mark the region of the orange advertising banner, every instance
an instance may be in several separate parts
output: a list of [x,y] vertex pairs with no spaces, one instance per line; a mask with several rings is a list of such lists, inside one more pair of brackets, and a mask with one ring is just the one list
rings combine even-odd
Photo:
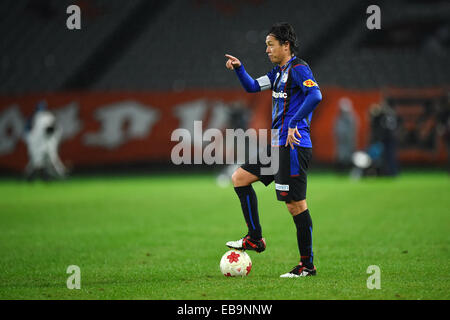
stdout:
[[[202,121],[203,129],[216,128],[220,129],[241,127],[260,129],[270,129],[271,115],[271,92],[267,91],[256,94],[249,94],[240,89],[236,90],[194,90],[179,92],[87,92],[43,93],[14,97],[0,97],[0,168],[9,171],[23,171],[28,161],[27,149],[23,139],[23,135],[26,122],[39,102],[46,100],[49,110],[53,111],[62,130],[62,136],[59,148],[60,159],[70,166],[91,166],[124,163],[162,161],[170,162],[171,150],[179,142],[171,140],[171,133],[178,128],[186,128],[192,131],[193,121]],[[322,88],[323,100],[314,112],[311,127],[311,133],[314,149],[314,160],[323,163],[332,163],[336,156],[336,142],[335,125],[342,102],[350,103],[356,122],[356,148],[364,150],[370,142],[370,108],[386,99],[387,94],[379,90],[360,91],[346,90],[339,88]],[[444,145],[436,135],[436,142],[428,149],[421,149],[419,144],[399,151],[399,158],[407,162],[409,158],[432,163],[442,163],[446,161],[447,155]],[[401,124],[409,130],[414,130],[414,121],[418,122],[423,108]],[[405,115],[405,105],[399,105],[400,114]],[[432,97],[439,96],[443,93],[438,91]],[[394,97],[395,93],[389,93],[388,97]]]
[[[228,113],[231,108],[247,109],[253,114],[248,125],[256,128],[266,126],[270,116],[270,92],[265,92],[259,95],[251,95],[239,90],[227,91],[192,91],[180,93],[166,92],[149,93],[145,92],[127,92],[97,93],[81,92],[40,94],[17,97],[0,97],[0,167],[9,170],[23,170],[27,162],[27,150],[23,137],[25,124],[38,102],[45,100],[49,109],[55,114],[59,125],[62,129],[62,138],[59,149],[61,161],[72,166],[112,164],[127,162],[162,160],[170,161],[171,149],[178,141],[171,141],[171,133],[178,128],[189,128],[195,120],[202,121],[204,129],[212,127],[221,129],[228,127]],[[267,115],[255,111],[257,107],[267,105]]]

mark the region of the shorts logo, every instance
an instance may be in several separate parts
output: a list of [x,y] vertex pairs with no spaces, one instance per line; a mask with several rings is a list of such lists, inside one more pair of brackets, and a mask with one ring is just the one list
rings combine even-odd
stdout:
[[281,192],[280,191],[280,195],[284,197],[288,195],[288,192],[283,192],[285,191]]
[[309,87],[318,86],[317,83],[316,84],[313,80],[309,79],[307,81],[306,79],[303,83],[304,86]]
[[289,185],[277,184],[275,184],[275,186],[276,190],[285,191],[289,191]]

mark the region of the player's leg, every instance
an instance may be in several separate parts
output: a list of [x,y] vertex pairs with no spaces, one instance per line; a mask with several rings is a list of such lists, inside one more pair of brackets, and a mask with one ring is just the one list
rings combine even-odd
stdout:
[[27,174],[28,174],[27,178],[30,182],[35,179],[40,179],[47,180],[47,177],[45,167],[45,149],[41,141],[35,141],[30,139],[28,148],[29,152],[29,165],[27,168]]
[[241,167],[236,170],[232,176],[232,182],[236,193],[240,201],[242,210],[248,229],[248,234],[251,238],[256,239],[262,238],[262,232],[261,227],[259,221],[259,216],[258,209],[257,198],[256,194],[251,184],[259,180],[257,176],[247,171]]
[[272,180],[258,176],[260,169],[259,165],[244,165],[235,171],[232,176],[232,182],[236,193],[240,201],[243,214],[247,225],[248,231],[247,235],[236,241],[229,241],[226,245],[231,248],[244,250],[246,249],[261,252],[265,250],[265,240],[262,236],[262,229],[260,224],[259,217],[257,198],[256,194],[251,184],[260,180],[267,185]]
[[286,162],[287,172],[280,171],[279,175],[275,177],[278,200],[285,201],[288,210],[292,216],[296,229],[297,242],[300,255],[300,263],[287,273],[280,276],[282,277],[296,277],[314,275],[317,273],[313,263],[312,238],[312,220],[308,209],[306,200],[307,178],[307,171],[312,154],[311,148],[304,148],[298,147],[293,150],[288,148],[289,151],[284,150],[280,153],[282,161]]
[[246,170],[241,167],[239,167],[233,174],[231,178],[234,187],[241,187],[248,186],[255,182],[259,180],[259,177],[252,173]]
[[307,204],[305,200],[287,202],[286,205],[288,210],[292,216],[297,232],[297,241],[300,258],[300,263],[296,266],[288,273],[281,276],[282,277],[289,277],[308,276],[316,274],[316,269],[313,262],[312,235],[313,227],[312,221]]
[[302,200],[300,201],[293,201],[286,203],[288,211],[292,215],[295,226],[296,224],[297,234],[297,240],[300,257],[300,262],[305,266],[309,268],[314,268],[313,262],[312,241],[312,221],[307,205],[306,200]]

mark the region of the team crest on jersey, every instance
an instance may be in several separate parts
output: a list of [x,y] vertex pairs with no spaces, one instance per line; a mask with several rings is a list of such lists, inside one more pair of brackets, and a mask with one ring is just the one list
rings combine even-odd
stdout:
[[304,86],[309,87],[318,86],[317,83],[316,84],[313,80],[309,79],[307,81],[306,79],[303,83]]
[[282,82],[286,82],[288,77],[288,72],[284,73],[282,78],[281,81]]

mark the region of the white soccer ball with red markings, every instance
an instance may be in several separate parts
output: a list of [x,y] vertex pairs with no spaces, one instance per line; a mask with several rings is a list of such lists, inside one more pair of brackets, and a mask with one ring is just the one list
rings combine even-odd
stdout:
[[220,269],[223,274],[228,277],[242,277],[247,276],[250,272],[252,267],[252,263],[249,255],[244,251],[233,249],[226,252],[222,257],[220,263]]

